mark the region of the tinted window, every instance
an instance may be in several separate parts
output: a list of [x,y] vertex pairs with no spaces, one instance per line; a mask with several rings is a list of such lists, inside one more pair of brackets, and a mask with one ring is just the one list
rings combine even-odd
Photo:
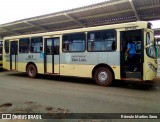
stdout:
[[4,44],[5,50],[6,51],[4,52],[9,53],[9,41],[7,40],[6,39]]
[[23,38],[19,40],[19,53],[28,53],[29,51],[29,40],[31,39],[27,38]]
[[43,42],[42,37],[33,37],[35,38],[31,38],[31,52],[35,53],[39,53],[42,52],[43,47],[41,46],[43,46]]
[[52,51],[53,53],[52,48],[53,43],[52,45],[53,41],[52,39],[47,39],[46,43],[47,41],[46,54],[48,55],[52,55],[53,54]]
[[62,41],[63,45],[63,50],[62,48],[63,52],[81,52],[85,51],[85,33],[74,33],[76,34],[72,34],[64,35],[63,38],[63,43]]
[[18,49],[18,41],[11,41],[10,44],[11,42],[10,48],[11,46],[10,50],[10,54],[13,55],[17,55]]
[[47,47],[46,50],[47,48],[46,53],[48,55],[54,55],[52,54],[57,55],[59,55],[59,38],[51,38],[46,40],[47,44]]
[[99,31],[89,32],[87,36],[88,42],[88,51],[112,51],[116,49],[116,35],[115,30],[101,30],[103,31]]
[[55,38],[54,41],[54,55],[59,55],[59,38]]

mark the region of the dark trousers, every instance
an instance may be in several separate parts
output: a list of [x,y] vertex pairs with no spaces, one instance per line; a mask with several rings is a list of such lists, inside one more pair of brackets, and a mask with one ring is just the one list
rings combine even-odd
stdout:
[[130,71],[134,71],[134,68],[136,68],[136,54],[129,54],[128,61],[129,69]]

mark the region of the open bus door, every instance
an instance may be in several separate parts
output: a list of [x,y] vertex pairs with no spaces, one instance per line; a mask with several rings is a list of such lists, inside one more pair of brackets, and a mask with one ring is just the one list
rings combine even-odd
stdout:
[[18,54],[17,56],[18,48],[18,41],[10,41],[10,70],[17,70],[18,68],[17,59],[18,61]]
[[53,74],[57,74],[57,76],[60,72],[60,58],[59,51],[60,39],[59,37],[55,37],[53,38],[45,38],[44,49],[44,72],[46,73]]
[[[120,58],[121,62],[121,79],[128,80],[135,80],[142,81],[143,79],[143,69],[144,57],[143,53],[144,55],[143,38],[143,34],[144,36],[143,32],[145,31],[141,30],[131,30],[127,31],[122,31],[120,32],[121,40],[121,60]],[[136,51],[134,63],[135,63],[134,66],[133,70],[130,69],[129,64],[130,63],[129,56],[127,55],[125,55],[125,53],[127,49],[127,45],[129,40],[131,40],[134,44],[135,42]]]

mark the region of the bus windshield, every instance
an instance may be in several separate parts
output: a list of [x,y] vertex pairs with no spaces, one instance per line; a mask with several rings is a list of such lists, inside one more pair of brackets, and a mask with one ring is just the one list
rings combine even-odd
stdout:
[[156,58],[157,57],[156,52],[156,45],[155,41],[151,42],[150,38],[150,34],[148,33],[147,32],[146,43],[146,52],[148,56],[152,58]]

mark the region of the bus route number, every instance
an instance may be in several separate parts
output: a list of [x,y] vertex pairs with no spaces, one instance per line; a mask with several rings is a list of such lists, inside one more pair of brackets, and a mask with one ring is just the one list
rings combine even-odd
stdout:
[[28,59],[33,59],[33,55],[28,55]]

